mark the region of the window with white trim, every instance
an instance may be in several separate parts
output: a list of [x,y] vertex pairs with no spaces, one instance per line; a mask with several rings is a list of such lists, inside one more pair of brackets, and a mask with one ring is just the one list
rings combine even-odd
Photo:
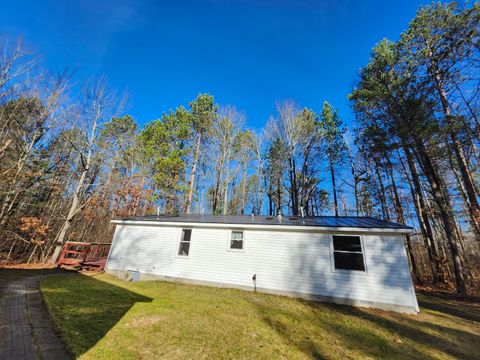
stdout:
[[190,229],[182,229],[182,230],[178,251],[178,255],[181,256],[187,256],[189,255],[191,236],[192,230]]
[[334,265],[335,269],[365,271],[365,267],[364,256],[360,236],[347,236],[333,235],[333,249]]
[[231,234],[230,245],[229,249],[232,250],[243,250],[244,242],[244,232],[242,231],[232,231]]

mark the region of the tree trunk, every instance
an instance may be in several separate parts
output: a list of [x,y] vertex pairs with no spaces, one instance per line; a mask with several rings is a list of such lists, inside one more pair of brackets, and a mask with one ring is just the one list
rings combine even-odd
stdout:
[[[291,196],[291,200],[292,214],[294,215],[298,215],[298,188],[297,183],[296,168],[295,159],[293,154],[290,154],[289,158],[290,170]],[[276,210],[280,211],[280,208]]]
[[[33,131],[33,135],[29,143],[22,147],[23,150],[17,161],[15,174],[12,180],[11,187],[12,190],[8,191],[1,209],[0,214],[0,228],[6,224],[8,218],[7,216],[12,210],[19,195],[21,190],[17,189],[17,182],[23,173],[24,167],[35,146],[40,139],[41,135],[39,133],[38,129]],[[7,172],[3,172],[0,176],[7,175],[5,174],[9,172],[9,168]]]
[[335,173],[334,169],[332,155],[330,150],[329,158],[329,162],[330,170],[331,175],[332,187],[334,202],[334,208],[335,216],[337,217],[339,216],[338,209],[338,202],[336,188],[335,177]]
[[281,212],[282,202],[282,194],[281,181],[280,177],[277,177],[277,181],[276,196],[276,208],[277,214],[280,210]]
[[455,124],[452,121],[450,106],[446,93],[441,83],[441,77],[436,65],[432,60],[431,72],[433,73],[436,88],[440,97],[441,102],[446,121],[450,128],[449,130],[449,134],[456,159],[460,172],[468,200],[468,207],[471,225],[476,236],[476,240],[480,243],[480,205],[477,196],[478,192],[475,185],[472,175],[468,167],[463,150],[457,136],[456,130],[454,128]]
[[107,197],[108,193],[109,193],[111,180],[113,172],[114,172],[115,166],[118,160],[118,152],[116,152],[109,171],[105,185],[104,196]]
[[244,167],[243,179],[242,184],[242,191],[241,208],[241,212],[240,210],[241,215],[244,215],[245,211],[246,197],[246,191],[247,173],[247,164],[245,164]]
[[223,215],[226,215],[228,211],[228,195],[229,191],[230,175],[230,168],[229,164],[230,152],[231,151],[227,150],[226,157],[225,165],[226,167],[224,185],[224,189],[223,210]]
[[269,188],[268,192],[269,210],[269,215],[272,215],[273,213],[273,209],[272,205],[273,201],[272,200],[273,192],[272,185],[271,181],[269,181],[268,190]]
[[[436,247],[432,230],[421,187],[420,179],[413,156],[408,146],[405,141],[402,141],[404,151],[406,155],[409,171],[411,176],[411,180],[409,179],[410,188],[420,227],[426,245],[432,273],[433,283],[437,283],[439,279],[439,275],[443,273],[441,268],[440,259]],[[401,165],[404,167],[403,160]],[[407,170],[404,168],[405,174]]]
[[17,169],[11,183],[11,189],[13,190],[8,191],[5,197],[0,213],[0,227],[3,227],[6,223],[8,218],[7,216],[11,211],[21,190],[16,185],[19,178],[23,171],[24,166],[27,156],[22,156],[19,160],[17,164]]
[[390,215],[386,199],[386,195],[385,188],[383,182],[383,180],[380,173],[380,166],[377,160],[378,159],[373,158],[375,164],[374,168],[377,179],[380,192],[379,196],[380,198],[381,206],[384,219],[388,221],[390,220]]
[[[394,175],[393,166],[387,154],[385,154],[385,159],[387,163],[388,168],[388,172],[390,179],[393,193],[393,197],[395,208],[397,215],[397,221],[400,223],[405,225],[405,218],[402,204],[398,192]],[[407,250],[409,257],[411,269],[413,273],[417,284],[421,284],[421,279],[419,274],[417,265],[414,257],[413,250],[411,244],[411,239],[409,234],[406,234],[405,237]]]
[[217,161],[216,174],[216,183],[214,192],[213,196],[212,207],[212,213],[216,215],[217,214],[219,213],[219,209],[218,209],[220,201],[220,185],[223,171],[223,167],[224,161],[219,161],[218,163]]
[[77,214],[80,207],[80,195],[83,189],[86,177],[90,167],[92,159],[94,142],[95,140],[95,133],[97,125],[98,118],[95,118],[93,123],[89,141],[89,145],[87,154],[83,168],[75,189],[73,194],[71,204],[67,215],[58,235],[57,235],[55,248],[52,256],[50,262],[52,263],[56,263],[62,249],[66,234],[71,225],[71,223],[76,214]]
[[199,132],[197,141],[194,152],[194,157],[191,171],[190,175],[189,186],[189,190],[188,192],[184,210],[186,214],[190,214],[193,195],[193,193],[195,178],[196,169],[199,156],[201,140],[202,138],[202,134],[203,133]]
[[71,223],[77,212],[79,206],[80,198],[80,193],[83,187],[87,173],[89,168],[90,160],[90,156],[88,156],[87,162],[85,167],[81,174],[76,187],[73,194],[71,204],[67,215],[57,236],[55,248],[52,256],[50,262],[55,263],[57,262],[61,252],[66,234],[71,225]]
[[459,253],[455,233],[455,221],[452,212],[452,207],[449,200],[445,184],[437,172],[437,170],[431,161],[426,151],[424,144],[418,136],[413,135],[413,137],[419,162],[423,168],[423,172],[429,181],[433,197],[437,205],[439,213],[443,223],[445,232],[449,245],[453,263],[456,284],[457,292],[464,294],[466,293],[466,288],[462,264]]
[[203,202],[204,196],[204,187],[205,189],[203,178],[204,180],[204,175],[203,171],[198,174],[197,180],[195,183],[195,194],[199,194],[198,197],[196,204],[196,213],[198,214],[203,213],[203,206],[204,200]]
[[354,198],[355,202],[356,216],[358,217],[360,213],[359,206],[359,201],[358,186],[360,182],[361,181],[359,176],[357,174],[356,169],[352,159],[351,164],[351,173],[354,180]]

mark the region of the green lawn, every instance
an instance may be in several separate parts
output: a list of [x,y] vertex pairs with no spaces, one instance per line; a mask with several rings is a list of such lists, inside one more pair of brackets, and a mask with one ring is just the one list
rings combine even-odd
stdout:
[[418,316],[304,301],[297,299],[230,289],[223,289],[164,282],[123,282],[104,274],[93,277],[78,275],[49,278],[42,281],[42,290],[55,324],[65,341],[81,359],[253,359],[292,359],[315,358],[320,359],[399,358],[406,359],[451,358],[480,359],[480,303],[445,300],[438,297],[419,295],[423,312]]

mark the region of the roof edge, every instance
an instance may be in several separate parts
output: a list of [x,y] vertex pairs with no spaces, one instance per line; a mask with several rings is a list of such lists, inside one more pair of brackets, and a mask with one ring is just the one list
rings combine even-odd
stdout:
[[414,229],[410,227],[400,228],[384,228],[351,227],[339,226],[341,227],[327,226],[290,225],[276,224],[269,225],[263,224],[252,224],[230,223],[210,223],[190,221],[188,222],[174,222],[150,220],[139,220],[117,219],[112,219],[110,223],[121,225],[150,225],[157,226],[190,227],[213,228],[224,228],[247,229],[252,229],[273,230],[280,231],[284,230],[293,231],[300,231],[339,232],[351,232],[374,233],[410,234]]

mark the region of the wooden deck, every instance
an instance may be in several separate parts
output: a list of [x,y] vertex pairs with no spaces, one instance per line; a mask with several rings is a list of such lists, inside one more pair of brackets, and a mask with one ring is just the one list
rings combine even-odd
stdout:
[[63,247],[60,258],[58,262],[58,266],[70,266],[82,269],[94,271],[103,271],[105,266],[110,248],[110,244],[79,242],[66,242]]

